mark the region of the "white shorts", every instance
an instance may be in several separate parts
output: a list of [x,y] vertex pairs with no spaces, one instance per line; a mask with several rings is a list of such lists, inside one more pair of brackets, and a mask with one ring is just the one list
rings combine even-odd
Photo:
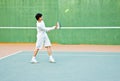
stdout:
[[51,43],[47,35],[43,36],[38,36],[40,35],[37,36],[36,47],[38,49],[42,49],[43,46],[48,47],[46,46],[51,46]]

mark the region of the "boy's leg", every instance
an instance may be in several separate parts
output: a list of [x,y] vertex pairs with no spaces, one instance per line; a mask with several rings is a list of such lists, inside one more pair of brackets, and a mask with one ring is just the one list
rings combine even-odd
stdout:
[[46,47],[47,49],[48,55],[51,56],[52,54],[51,46]]
[[31,62],[33,63],[37,63],[36,56],[39,50],[40,49],[35,48],[33,56]]
[[38,53],[39,49],[35,48],[34,52],[33,57],[36,57],[37,53]]
[[53,59],[51,46],[47,46],[47,48],[46,46],[49,57],[49,61],[51,62],[55,62],[55,60]]

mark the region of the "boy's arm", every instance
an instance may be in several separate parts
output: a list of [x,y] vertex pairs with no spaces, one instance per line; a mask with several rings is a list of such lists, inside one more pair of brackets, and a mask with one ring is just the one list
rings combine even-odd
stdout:
[[47,32],[55,29],[55,26],[46,28],[47,30]]
[[39,25],[39,28],[43,31],[47,32],[55,29],[55,26],[47,28],[45,27],[40,27]]
[[52,28],[47,28],[49,32],[50,31],[58,28],[59,24],[58,21],[56,25],[57,26],[50,27]]
[[45,28],[47,27],[39,26],[38,24],[38,28],[39,28],[43,31],[47,32],[55,29],[58,29],[59,25],[59,23],[57,23],[56,26]]

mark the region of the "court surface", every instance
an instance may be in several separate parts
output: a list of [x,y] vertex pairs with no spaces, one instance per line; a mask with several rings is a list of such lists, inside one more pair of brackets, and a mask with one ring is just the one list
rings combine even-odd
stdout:
[[47,52],[43,51],[39,52],[37,59],[40,62],[36,64],[32,64],[30,63],[31,57],[33,53],[32,51],[21,51],[19,52],[13,54],[13,55],[6,57],[2,57],[0,60],[0,81],[120,81],[120,53],[118,52],[57,52],[53,51],[54,58],[56,59],[56,63],[49,63],[48,61],[48,57]]

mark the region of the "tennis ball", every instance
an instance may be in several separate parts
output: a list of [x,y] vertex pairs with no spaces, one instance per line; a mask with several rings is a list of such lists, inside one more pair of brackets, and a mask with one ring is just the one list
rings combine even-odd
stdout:
[[65,13],[69,12],[69,9],[67,9],[66,8]]

